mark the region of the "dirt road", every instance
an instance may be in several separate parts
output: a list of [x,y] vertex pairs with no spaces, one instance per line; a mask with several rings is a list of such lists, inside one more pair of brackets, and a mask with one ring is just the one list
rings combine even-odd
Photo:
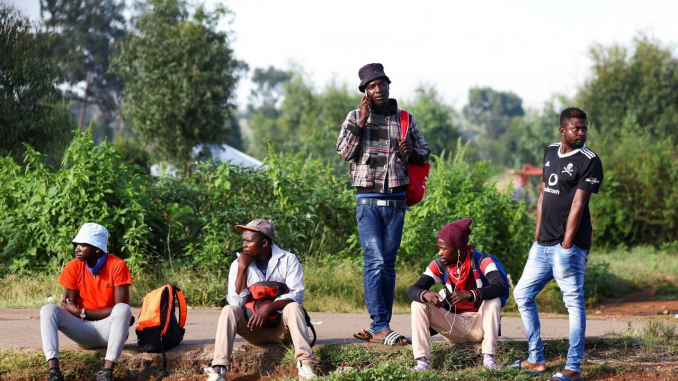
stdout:
[[[39,309],[14,309],[0,308],[0,347],[9,348],[41,349],[39,317]],[[368,314],[352,314],[309,312],[311,319],[315,324],[319,344],[360,342],[351,336],[361,329],[369,327],[370,320]],[[189,309],[184,340],[181,345],[213,346],[219,309]],[[612,332],[624,332],[628,327],[627,321],[622,318],[617,320],[588,320],[586,333],[587,337],[601,337]],[[542,334],[544,339],[556,339],[567,338],[569,326],[566,316],[555,318],[542,318]],[[525,340],[525,336],[520,318],[516,317],[502,317],[502,335],[500,340]],[[410,315],[393,315],[392,328],[408,337],[411,336]],[[125,350],[136,350],[136,336],[132,326]],[[75,344],[60,333],[60,348],[78,348]],[[635,321],[631,323],[634,328],[643,323]],[[138,309],[133,308],[133,315],[138,317]],[[444,341],[439,335],[434,337],[438,341]],[[236,342],[241,344],[245,342],[238,337]]]

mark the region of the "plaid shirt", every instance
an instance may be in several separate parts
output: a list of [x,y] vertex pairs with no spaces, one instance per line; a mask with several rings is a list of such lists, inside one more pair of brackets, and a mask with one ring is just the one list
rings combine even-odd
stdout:
[[[420,132],[415,118],[411,115],[408,134],[413,150],[409,155],[401,154],[396,138],[400,136],[400,124],[399,111],[397,107],[392,107],[396,112],[387,116],[371,113],[364,128],[360,128],[357,123],[360,118],[360,109],[350,111],[343,124],[336,145],[336,150],[343,160],[350,161],[350,177],[352,186],[370,188],[378,188],[384,193],[391,193],[391,188],[402,186],[409,184],[409,178],[407,172],[407,163],[422,163],[427,161],[430,154],[430,149]],[[384,183],[388,177],[387,190]],[[394,105],[395,100],[388,100]]]

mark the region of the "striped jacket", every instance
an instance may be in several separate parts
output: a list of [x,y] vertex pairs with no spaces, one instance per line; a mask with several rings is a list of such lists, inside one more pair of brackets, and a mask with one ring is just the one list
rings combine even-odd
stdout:
[[[369,117],[364,128],[360,128],[357,123],[360,118],[360,110],[356,109],[350,112],[343,123],[339,137],[336,144],[336,150],[343,160],[350,162],[350,181],[352,186],[371,188],[377,186],[384,193],[390,193],[390,188],[408,185],[407,163],[422,163],[428,160],[430,153],[430,149],[420,132],[415,118],[411,114],[408,136],[411,142],[413,150],[408,156],[400,152],[396,138],[400,136],[400,128],[399,111],[395,100],[388,99],[396,113],[386,116],[372,112]],[[384,183],[388,177],[388,184]]]
[[[501,297],[508,294],[509,287],[502,276],[496,263],[489,255],[481,253],[475,250],[472,245],[468,246],[468,254],[463,267],[470,270],[465,273],[462,270],[458,280],[454,278],[458,270],[457,265],[444,266],[439,257],[431,262],[417,281],[408,291],[408,296],[411,300],[424,303],[423,294],[435,284],[445,284],[449,291],[467,291],[471,293],[471,300],[457,304],[455,309],[457,313],[477,311],[482,301]],[[450,310],[449,303],[445,303],[442,307]],[[446,271],[453,276],[445,276]],[[487,284],[481,279],[485,277]]]

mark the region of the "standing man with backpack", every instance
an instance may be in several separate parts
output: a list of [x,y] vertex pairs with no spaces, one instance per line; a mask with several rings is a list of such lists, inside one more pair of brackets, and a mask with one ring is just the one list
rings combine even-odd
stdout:
[[[408,297],[413,301],[411,305],[413,355],[418,364],[411,371],[431,370],[431,356],[430,343],[431,329],[442,334],[448,341],[453,343],[482,342],[483,366],[490,370],[497,370],[502,368],[494,361],[500,330],[501,308],[508,297],[508,286],[505,273],[500,261],[491,256],[477,252],[472,245],[468,245],[472,219],[468,218],[446,224],[438,233],[438,258],[431,262],[418,280],[409,288]],[[439,293],[428,290],[435,284],[443,284],[445,288]]]
[[113,370],[123,349],[133,320],[129,304],[129,286],[133,284],[131,273],[123,260],[109,253],[107,248],[108,232],[106,228],[96,223],[85,223],[72,241],[76,258],[67,263],[57,282],[64,287],[63,299],[60,308],[53,304],[44,305],[40,311],[40,325],[43,348],[49,367],[48,381],[63,381],[64,377],[60,370],[58,332],[60,331],[84,349],[107,348],[104,369],[97,373],[96,381],[113,381]]
[[[299,378],[303,380],[315,378],[314,366],[318,361],[312,352],[305,318],[306,314],[301,305],[304,295],[304,282],[301,264],[295,255],[280,248],[273,242],[275,235],[274,225],[267,220],[257,219],[244,226],[240,225],[235,226],[235,230],[242,233],[242,252],[232,264],[229,273],[227,299],[229,304],[223,308],[218,321],[213,360],[211,368],[205,368],[209,381],[226,381],[226,371],[229,370],[234,341],[237,333],[250,344],[285,343],[293,342]],[[248,319],[243,307],[251,298],[250,287],[263,281],[284,283],[288,291],[267,304],[262,303]],[[273,315],[277,315],[282,311],[280,321],[271,328],[267,322]]]
[[350,182],[357,190],[356,215],[364,262],[363,275],[366,306],[372,320],[371,327],[353,335],[358,339],[392,345],[405,345],[409,342],[404,336],[390,329],[390,323],[394,298],[396,273],[395,264],[404,226],[405,211],[409,209],[406,203],[406,189],[409,182],[407,166],[411,163],[425,163],[429,158],[430,150],[419,130],[415,118],[409,115],[409,132],[406,139],[400,139],[401,124],[396,100],[389,98],[390,79],[386,75],[382,64],[372,63],[364,66],[359,70],[359,90],[364,93],[359,108],[350,112],[343,123],[336,145],[337,152],[343,160],[350,162]]
[[560,113],[560,124],[561,142],[552,144],[547,148],[544,158],[541,192],[538,200],[535,236],[523,273],[513,292],[528,336],[528,359],[516,361],[508,365],[517,369],[525,369],[535,373],[542,373],[547,369],[544,356],[544,348],[540,333],[540,324],[535,297],[554,278],[560,288],[569,314],[570,328],[569,340],[570,346],[564,370],[555,374],[550,381],[577,381],[583,379],[580,368],[584,353],[586,318],[584,291],[584,278],[587,259],[591,245],[592,229],[588,205],[591,194],[599,191],[603,178],[603,168],[600,158],[585,145],[588,127],[586,114],[578,108],[567,108]]

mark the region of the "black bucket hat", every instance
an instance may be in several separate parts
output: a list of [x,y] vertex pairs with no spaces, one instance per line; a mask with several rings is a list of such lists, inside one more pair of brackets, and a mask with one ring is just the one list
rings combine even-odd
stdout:
[[372,81],[378,78],[384,78],[390,84],[391,82],[384,72],[383,64],[378,63],[371,63],[362,67],[359,71],[359,77],[361,81],[359,87],[360,92],[364,92],[366,86]]

